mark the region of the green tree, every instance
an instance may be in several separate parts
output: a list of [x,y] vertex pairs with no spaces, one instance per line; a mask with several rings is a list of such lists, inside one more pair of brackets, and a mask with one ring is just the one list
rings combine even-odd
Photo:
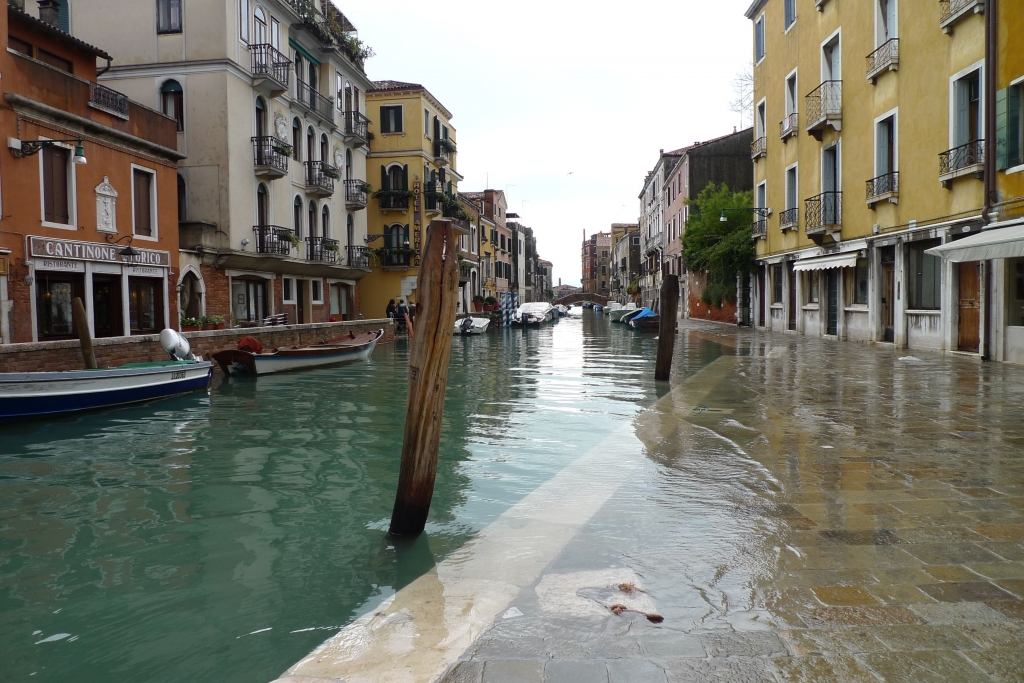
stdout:
[[[707,283],[702,299],[709,305],[720,306],[723,300],[735,301],[735,278],[737,273],[749,272],[755,265],[755,252],[752,237],[752,226],[753,214],[748,211],[726,211],[726,209],[739,209],[753,206],[751,192],[733,192],[725,184],[719,185],[711,183],[699,193],[696,199],[686,201],[691,210],[682,238],[683,259],[688,270],[708,273]],[[727,220],[722,222],[723,210]]]

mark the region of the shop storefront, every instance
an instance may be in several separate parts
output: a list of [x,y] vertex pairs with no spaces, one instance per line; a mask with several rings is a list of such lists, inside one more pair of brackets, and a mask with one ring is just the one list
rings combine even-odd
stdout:
[[169,311],[167,293],[168,271],[171,265],[170,252],[132,247],[133,255],[123,256],[124,247],[118,245],[36,237],[30,237],[30,245],[32,285],[30,289],[34,341],[41,341],[75,338],[77,334],[72,321],[72,301],[79,296],[84,303],[93,338],[110,337],[156,333],[169,325]]

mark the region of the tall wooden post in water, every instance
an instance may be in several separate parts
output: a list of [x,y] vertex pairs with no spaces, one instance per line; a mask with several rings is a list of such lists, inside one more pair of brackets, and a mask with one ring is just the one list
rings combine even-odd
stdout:
[[74,325],[78,332],[81,344],[81,348],[84,361],[85,369],[96,369],[97,367],[88,320],[84,305],[80,297],[74,297],[72,304],[72,317]]
[[408,394],[399,482],[389,533],[397,535],[416,535],[424,530],[434,489],[443,409],[458,296],[459,265],[458,248],[452,221],[432,220],[427,230],[417,285],[418,300],[424,308],[416,318],[417,335],[410,341]]
[[678,276],[673,274],[664,274],[660,297],[659,340],[655,374],[655,380],[660,381],[668,381],[670,377],[673,353],[676,335],[676,323],[678,308],[679,291]]

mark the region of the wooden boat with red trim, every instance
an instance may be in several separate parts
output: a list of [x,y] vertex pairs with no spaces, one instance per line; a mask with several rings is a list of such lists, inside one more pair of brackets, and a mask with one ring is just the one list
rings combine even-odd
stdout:
[[[241,374],[264,375],[287,371],[326,366],[363,360],[367,359],[384,333],[383,328],[376,331],[360,333],[352,333],[347,337],[322,341],[318,343],[300,346],[285,347],[256,352],[244,349],[230,349],[215,353],[212,357],[226,374],[235,375]],[[244,345],[245,339],[239,345]]]

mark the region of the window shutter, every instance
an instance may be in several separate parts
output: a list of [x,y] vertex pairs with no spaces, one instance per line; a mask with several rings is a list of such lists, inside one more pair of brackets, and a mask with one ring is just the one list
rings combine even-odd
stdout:
[[402,240],[402,244],[398,246],[404,247],[405,245],[410,243],[410,228],[408,223],[403,226]]
[[796,183],[796,173],[795,169],[791,169],[787,174],[787,209],[795,208],[797,204],[796,196],[797,192]]
[[886,5],[886,39],[892,39],[897,37],[897,26],[896,9],[897,9],[895,0],[887,0]]
[[1007,97],[1008,103],[1007,110],[1008,116],[1006,141],[1008,149],[1007,160],[1008,167],[1017,166],[1024,162],[1022,157],[1021,142],[1022,133],[1021,126],[1022,87],[1018,85],[1010,88]]
[[408,165],[403,165],[402,170],[402,187],[401,189],[405,190],[409,190],[408,175]]
[[381,189],[386,190],[390,189],[388,179],[388,173],[386,167],[382,166],[381,169]]
[[888,121],[882,121],[877,125],[876,136],[876,176],[880,176],[890,171],[887,155],[888,149],[888,136],[889,130]]
[[135,215],[135,223],[134,230],[135,234],[143,236],[152,236],[151,195],[151,174],[136,169],[133,173],[133,180]]
[[956,146],[960,146],[969,142],[969,84],[968,79],[962,79],[955,84],[956,109],[956,117],[954,135],[954,141]]
[[53,223],[66,224],[70,223],[68,188],[68,150],[58,147],[52,147],[43,151],[48,153],[44,158],[44,182],[49,182],[50,196],[45,203],[46,209],[46,220]]
[[381,123],[381,133],[388,133],[392,132],[390,122],[390,107],[381,107],[381,117],[380,115]]
[[1009,149],[1008,130],[1009,114],[1008,110],[1009,98],[1009,87],[996,91],[996,133],[995,137],[996,161],[996,170],[1002,170],[1009,167]]

